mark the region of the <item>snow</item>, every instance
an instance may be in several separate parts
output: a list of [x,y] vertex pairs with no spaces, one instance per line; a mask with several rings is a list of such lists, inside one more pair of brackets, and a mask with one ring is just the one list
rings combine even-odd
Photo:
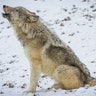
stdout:
[[[5,3],[5,5],[16,6],[22,6],[32,11],[37,13],[45,22],[47,22],[50,27],[51,28],[56,32],[59,37],[71,47],[82,62],[84,62],[90,71],[91,75],[96,78],[96,21],[95,23],[96,17],[96,0],[86,0],[86,2],[82,2],[85,0],[25,0],[0,0],[0,13],[4,12],[3,11],[2,7]],[[64,90],[60,89],[58,90],[52,89],[48,89],[53,85],[54,81],[44,75],[41,75],[41,77],[39,81],[39,84],[37,88],[37,92],[35,93],[31,93],[27,94],[23,93],[28,89],[29,85],[30,68],[29,63],[27,59],[24,54],[23,49],[20,43],[17,39],[12,28],[7,20],[2,17],[2,15],[0,15],[0,96],[96,96],[96,85],[95,87],[91,87],[87,85],[78,89],[70,90]]]

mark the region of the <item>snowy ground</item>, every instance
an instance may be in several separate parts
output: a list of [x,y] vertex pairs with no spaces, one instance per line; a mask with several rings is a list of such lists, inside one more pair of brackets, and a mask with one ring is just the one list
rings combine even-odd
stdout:
[[[0,13],[4,12],[2,11],[2,5],[19,6],[23,6],[28,9],[37,13],[43,19],[49,24],[50,28],[54,29],[58,36],[71,47],[82,62],[84,62],[89,69],[91,73],[92,76],[96,78],[96,0],[89,0],[87,1],[89,2],[82,2],[87,0],[4,0],[0,0]],[[86,86],[78,89],[72,90],[60,90],[62,89],[57,90],[53,89],[49,90],[48,88],[50,88],[54,82],[49,78],[45,76],[41,76],[38,87],[37,88],[37,92],[33,94],[32,93],[28,94],[24,94],[23,92],[29,87],[29,76],[30,68],[29,63],[26,58],[24,54],[23,49],[19,42],[18,41],[15,36],[12,28],[6,19],[2,18],[2,15],[0,15],[0,96],[96,96],[96,87],[92,87]]]

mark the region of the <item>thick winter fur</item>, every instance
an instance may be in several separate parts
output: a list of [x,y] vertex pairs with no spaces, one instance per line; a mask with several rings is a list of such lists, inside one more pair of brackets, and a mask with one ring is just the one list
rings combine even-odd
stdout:
[[4,4],[3,8],[5,13],[3,13],[3,17],[7,18],[8,20],[12,25],[15,30],[17,36],[24,48],[25,53],[28,58],[30,62],[30,67],[31,71],[30,76],[30,85],[29,92],[35,92],[39,77],[40,77],[41,72],[42,72],[53,78],[57,83],[52,86],[56,88],[56,89],[60,88],[65,89],[73,89],[78,88],[85,85],[86,84],[92,85],[92,86],[96,85],[96,80],[90,76],[89,70],[86,67],[78,58],[71,49],[54,34],[42,21],[39,16],[38,16],[33,12],[31,12],[26,9],[22,7],[13,7],[5,6]]

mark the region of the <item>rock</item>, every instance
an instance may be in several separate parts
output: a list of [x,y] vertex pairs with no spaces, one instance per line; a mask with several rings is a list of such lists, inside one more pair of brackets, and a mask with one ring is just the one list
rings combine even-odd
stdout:
[[0,91],[0,94],[4,94],[4,92]]

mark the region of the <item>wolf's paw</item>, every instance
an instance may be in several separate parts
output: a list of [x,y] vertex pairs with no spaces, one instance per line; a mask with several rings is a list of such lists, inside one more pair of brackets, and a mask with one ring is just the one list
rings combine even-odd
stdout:
[[55,83],[52,87],[52,88],[59,89],[63,89],[65,87],[60,83],[56,84]]
[[37,90],[30,89],[26,91],[23,92],[27,94],[30,93],[35,93],[36,91]]

